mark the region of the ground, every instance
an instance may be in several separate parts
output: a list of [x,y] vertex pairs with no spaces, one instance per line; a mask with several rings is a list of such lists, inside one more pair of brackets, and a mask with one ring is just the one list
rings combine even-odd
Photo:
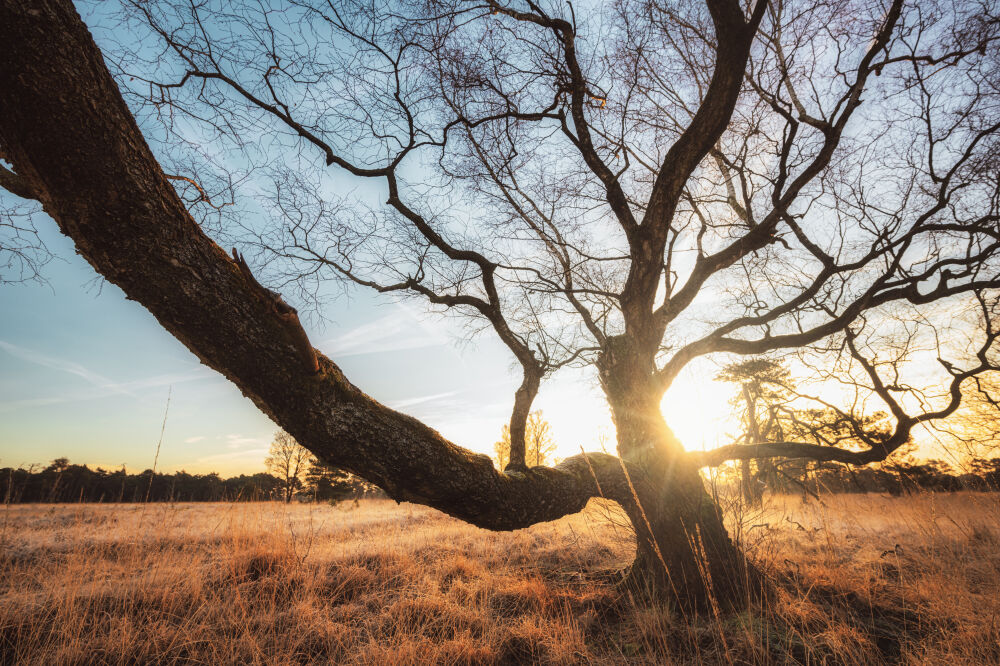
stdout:
[[684,618],[660,604],[615,592],[614,572],[629,561],[633,546],[622,516],[598,501],[580,515],[510,533],[494,533],[471,527],[427,508],[377,499],[337,504],[9,505],[0,509],[0,661],[33,664],[188,662],[208,664],[295,663],[391,664],[846,663],[1000,664],[1000,494],[957,493],[900,497],[848,495],[812,499],[778,496],[754,513],[732,510],[731,528],[778,581],[778,596],[766,605],[735,616]]

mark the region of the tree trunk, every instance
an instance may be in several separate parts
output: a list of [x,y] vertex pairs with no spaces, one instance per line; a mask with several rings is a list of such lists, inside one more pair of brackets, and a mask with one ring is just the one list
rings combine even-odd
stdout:
[[652,378],[652,355],[645,361],[642,354],[632,353],[621,339],[601,355],[598,364],[602,385],[607,396],[618,435],[618,453],[631,470],[641,470],[631,476],[630,497],[620,498],[635,527],[637,538],[637,554],[627,580],[639,589],[672,597],[684,609],[692,612],[743,607],[766,592],[766,583],[758,570],[732,542],[723,523],[720,509],[706,490],[698,467],[690,461],[680,442],[664,421],[660,407],[662,393]]
[[526,423],[534,400],[540,388],[541,372],[529,367],[524,367],[522,383],[515,393],[515,399],[509,426],[510,440],[510,452],[505,471],[523,471],[527,468],[526,461]]
[[[743,498],[747,505],[754,507],[761,505],[763,498],[763,492],[760,486],[760,481],[753,475],[751,461],[747,459],[742,461],[741,468],[741,485]],[[749,441],[753,446],[758,446],[763,442],[757,417],[756,404],[756,397],[748,384],[743,384],[742,391],[747,408],[747,421]]]
[[743,501],[749,506],[759,506],[763,500],[763,495],[759,488],[759,482],[754,476],[750,460],[741,460],[740,477],[740,485]]
[[11,163],[18,180],[75,243],[78,253],[130,299],[147,308],[160,324],[206,364],[228,378],[267,416],[328,465],[352,472],[382,488],[392,499],[422,503],[489,530],[513,530],[581,511],[590,498],[606,492],[609,497],[621,496],[625,483],[620,459],[598,453],[573,456],[554,468],[536,468],[519,475],[498,474],[490,458],[456,446],[427,425],[378,403],[352,384],[334,362],[317,352],[318,372],[302,363],[301,329],[295,330],[227,252],[214,243],[194,221],[153,156],[104,63],[103,57],[70,0],[0,0],[0,139],[0,157]]
[[643,471],[641,480],[631,479],[637,501],[626,507],[637,530],[637,554],[628,576],[630,583],[639,588],[672,596],[683,609],[696,612],[707,610],[742,608],[767,592],[766,583],[758,570],[732,541],[722,521],[721,511],[706,490],[698,469],[684,457],[664,458],[658,451],[651,451],[649,456],[641,460],[630,460],[629,469],[637,468]]

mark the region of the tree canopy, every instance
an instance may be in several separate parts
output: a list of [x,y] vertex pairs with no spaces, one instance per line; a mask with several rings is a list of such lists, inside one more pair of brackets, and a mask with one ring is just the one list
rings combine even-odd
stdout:
[[67,458],[59,458],[44,466],[36,465],[19,468],[0,468],[0,495],[6,503],[57,502],[182,502],[255,501],[275,499],[283,495],[283,480],[265,473],[224,478],[217,473],[193,474],[182,471],[168,474],[147,469],[139,473],[129,472],[125,469],[109,470],[71,463]]
[[[625,3],[583,7],[527,0],[464,2],[125,3],[124,22],[141,43],[108,40],[106,60],[66,0],[48,0],[29,10],[5,0],[0,18],[0,156],[14,168],[3,174],[9,191],[38,200],[98,271],[148,309],[207,364],[226,375],[267,414],[319,458],[376,482],[394,498],[426,503],[487,528],[509,529],[575,512],[594,494],[620,501],[636,528],[638,549],[628,581],[668,591],[684,604],[741,603],[764,590],[759,573],[730,540],[698,473],[701,467],[750,458],[801,458],[859,464],[883,460],[909,442],[915,429],[957,412],[967,384],[995,367],[1000,209],[998,11],[994,5],[890,1]],[[241,254],[224,252],[207,234],[230,238],[234,215],[242,244],[254,246],[305,290],[330,274],[385,294],[419,298],[493,332],[508,348],[523,374],[510,419],[511,459],[506,472],[367,397],[309,343],[292,305],[260,282]],[[659,411],[664,393],[694,361],[792,350],[829,380],[848,387],[835,412],[850,417],[882,409],[892,418],[885,434],[858,433],[855,449],[797,440],[730,444],[704,453],[686,451]],[[595,369],[615,421],[619,455],[584,454],[552,468],[525,465],[524,427],[542,379],[563,366],[580,363]],[[241,206],[223,206],[245,175],[263,171],[271,178],[260,199],[267,223],[256,228]],[[351,197],[344,179],[371,184]]]

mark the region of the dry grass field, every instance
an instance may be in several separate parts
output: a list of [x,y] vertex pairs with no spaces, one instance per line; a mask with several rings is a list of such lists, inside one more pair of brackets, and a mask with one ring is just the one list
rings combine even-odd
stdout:
[[609,573],[628,561],[632,547],[614,512],[596,502],[580,515],[513,533],[486,533],[423,507],[373,500],[335,506],[263,504],[196,505],[33,505],[0,507],[0,656],[5,664],[252,663],[434,664],[803,663],[846,664],[899,663],[1000,664],[1000,495],[960,493],[908,497],[840,496],[805,503],[798,497],[774,497],[762,511],[740,516],[733,529],[780,581],[778,598],[764,607],[730,617],[685,619],[659,604],[616,593]]

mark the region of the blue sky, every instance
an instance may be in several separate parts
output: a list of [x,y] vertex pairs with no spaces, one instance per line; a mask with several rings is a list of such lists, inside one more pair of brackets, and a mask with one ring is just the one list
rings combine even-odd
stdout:
[[[169,390],[170,406],[157,469],[230,474],[259,472],[276,426],[222,376],[204,366],[184,346],[161,328],[147,311],[109,283],[98,283],[93,269],[75,253],[71,242],[59,233],[53,220],[39,215],[40,235],[57,257],[42,270],[49,283],[0,285],[0,439],[0,467],[46,462],[62,455],[77,463],[139,470],[152,466]],[[395,303],[357,289],[324,310],[325,323],[309,317],[305,324],[313,344],[337,362],[354,383],[383,403],[421,419],[458,444],[487,454],[508,417],[518,379],[508,351],[489,335],[463,341],[458,323],[422,311],[418,304]],[[602,437],[613,447],[613,432],[606,405],[592,374],[570,369],[545,382],[536,405],[551,422],[560,457],[598,448]],[[726,428],[728,388],[705,377],[691,376],[664,400],[664,412],[689,447],[710,444]],[[12,199],[0,192],[0,207]]]
[[[201,365],[195,356],[163,330],[147,312],[112,285],[100,281],[47,216],[36,218],[43,240],[58,258],[43,270],[48,284],[0,285],[0,466],[46,462],[62,455],[75,462],[137,470],[152,466],[169,391],[171,400],[157,469],[230,474],[260,472],[275,426],[223,377]],[[313,344],[337,362],[354,383],[378,400],[421,419],[457,443],[487,454],[507,418],[518,379],[509,352],[489,333],[464,341],[459,323],[423,311],[420,303],[401,304],[359,289],[337,299],[318,317],[307,318],[304,324]],[[607,408],[592,372],[567,369],[545,383],[536,404],[551,422],[560,457],[600,447],[598,442],[614,440]],[[718,370],[711,363],[690,365],[663,403],[668,420],[689,448],[717,444],[729,426],[731,389],[711,380]],[[145,43],[108,16],[115,4],[81,4],[81,10],[101,45],[106,39]],[[0,209],[17,201],[0,191]],[[384,194],[372,185],[368,194],[380,201]]]
[[[152,465],[169,392],[171,397],[159,465],[160,469],[230,474],[259,471],[276,427],[221,376],[205,367],[136,303],[127,301],[115,286],[102,283],[46,216],[36,218],[43,240],[58,258],[43,270],[48,284],[0,285],[0,466],[43,463],[60,456],[91,465],[143,469]],[[487,454],[507,418],[518,378],[508,351],[488,332],[471,341],[463,339],[461,324],[424,311],[422,304],[394,302],[359,288],[331,302],[320,317],[309,317],[304,322],[312,343],[338,363],[353,382],[381,402],[421,419],[457,443]],[[733,428],[732,387],[713,381],[723,359],[701,359],[688,366],[662,401],[667,420],[689,449],[726,443]],[[551,422],[560,457],[598,448],[599,442],[613,440],[608,411],[592,372],[567,369],[545,383],[536,404]],[[80,8],[100,45],[112,48],[117,40],[155,61],[159,46],[115,19],[116,3],[81,3]],[[241,148],[200,145],[199,129],[180,120],[177,125],[203,161],[238,174],[249,167]],[[316,151],[297,157],[296,150],[264,132],[247,150],[265,152],[272,163],[307,164],[322,158]],[[384,185],[331,176],[323,194],[348,192],[362,202],[378,204],[385,199]],[[249,175],[241,186],[241,225],[273,224],[252,201],[269,190]],[[147,118],[144,127],[148,137],[163,139],[161,129]],[[17,200],[0,191],[0,211]],[[930,356],[922,366],[940,369]],[[288,302],[301,309],[303,304],[286,294]],[[153,141],[154,152],[165,148]]]
[[[64,456],[75,462],[107,467],[149,468],[153,462],[168,395],[171,401],[157,469],[228,473],[259,472],[276,427],[226,380],[204,366],[135,302],[126,301],[116,286],[96,280],[96,273],[78,255],[50,218],[39,214],[36,219],[43,240],[57,258],[42,271],[48,284],[0,284],[0,466],[33,464]],[[416,416],[460,444],[487,453],[507,418],[519,377],[514,374],[510,352],[489,334],[464,342],[459,324],[422,311],[419,305],[395,303],[358,289],[304,323],[314,345],[335,360],[354,383],[383,403]],[[592,446],[611,427],[606,407],[590,374],[567,372],[546,385],[537,403],[552,423],[564,456]],[[86,3],[80,6],[100,45],[105,39],[135,41],[113,18],[115,4]],[[0,190],[0,210],[20,201]]]
[[[148,313],[109,283],[95,284],[95,272],[74,251],[49,218],[38,217],[44,240],[58,257],[43,270],[49,283],[0,286],[0,442],[0,466],[45,462],[56,457],[105,466],[149,467],[152,463],[169,392],[171,398],[159,468],[232,473],[259,471],[275,426],[226,380],[200,363],[197,358],[160,327]],[[351,379],[380,401],[428,420],[442,432],[486,451],[504,420],[515,383],[504,350],[489,340],[459,347],[447,323],[403,304],[377,303],[361,291],[336,302],[326,314],[332,321],[307,326],[314,344],[335,358]]]
[[[169,390],[170,404],[158,469],[232,474],[262,471],[267,448],[276,426],[231,384],[206,366],[157,324],[152,316],[113,285],[96,281],[95,271],[75,253],[71,242],[59,233],[52,219],[40,215],[37,220],[44,241],[57,257],[43,269],[48,285],[31,283],[0,285],[0,440],[0,467],[44,462],[63,456],[80,463],[137,470],[152,466]],[[327,321],[305,323],[312,342],[337,362],[355,384],[383,403],[419,418],[460,444],[488,454],[508,414],[518,380],[507,350],[488,335],[463,342],[457,325],[439,316],[426,314],[416,305],[389,302],[358,289],[323,312]],[[548,382],[536,404],[551,422],[563,456],[595,447],[600,436],[610,433],[610,419],[592,376],[570,370]],[[0,192],[0,207],[13,199]]]

